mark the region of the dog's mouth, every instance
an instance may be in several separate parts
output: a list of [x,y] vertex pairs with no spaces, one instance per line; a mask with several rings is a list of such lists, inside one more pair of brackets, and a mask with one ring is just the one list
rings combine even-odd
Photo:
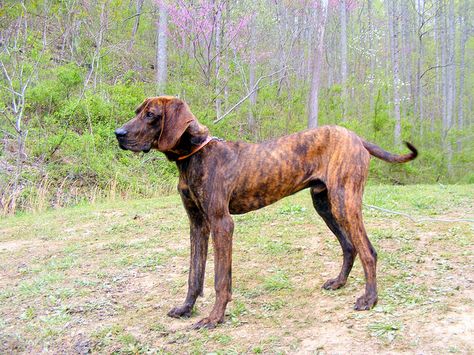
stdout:
[[128,148],[123,145],[123,144],[119,142],[119,147],[123,150],[128,150]]
[[123,150],[129,150],[133,152],[141,152],[148,153],[151,149],[151,144],[147,144],[141,147],[138,147],[137,145],[129,143],[130,142],[124,142],[120,140],[119,141],[119,147]]

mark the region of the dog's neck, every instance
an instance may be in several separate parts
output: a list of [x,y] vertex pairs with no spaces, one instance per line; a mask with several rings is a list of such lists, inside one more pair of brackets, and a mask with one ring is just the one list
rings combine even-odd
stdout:
[[210,136],[208,136],[200,145],[193,149],[190,153],[183,156],[181,156],[177,159],[178,161],[186,159],[193,155],[203,148],[206,145],[214,138]]
[[178,141],[176,145],[170,151],[164,152],[168,160],[175,161],[182,160],[191,156],[205,146],[211,139],[208,128],[200,124],[196,121],[193,121],[186,130]]

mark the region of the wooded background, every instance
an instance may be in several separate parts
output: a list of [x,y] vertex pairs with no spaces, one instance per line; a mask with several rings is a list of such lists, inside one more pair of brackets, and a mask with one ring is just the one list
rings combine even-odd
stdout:
[[393,183],[474,183],[473,75],[471,59],[474,53],[472,0],[319,1],[285,0],[198,0],[194,1],[138,0],[38,0],[24,1],[2,0],[0,4],[0,211],[4,214],[22,210],[36,210],[119,196],[151,196],[174,189],[176,170],[161,154],[136,155],[118,150],[113,130],[132,117],[134,109],[145,97],[163,94],[176,95],[187,101],[196,116],[213,134],[225,139],[257,142],[323,124],[343,125],[390,151],[403,152],[402,140],[410,141],[419,149],[421,157],[411,164],[391,165],[374,161],[371,166],[371,180]]

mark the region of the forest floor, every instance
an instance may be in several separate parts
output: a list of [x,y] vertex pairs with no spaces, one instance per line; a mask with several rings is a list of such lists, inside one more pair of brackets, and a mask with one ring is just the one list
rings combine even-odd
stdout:
[[363,270],[358,259],[346,287],[336,291],[320,289],[325,280],[338,274],[342,259],[341,250],[335,238],[314,211],[308,191],[300,193],[261,210],[235,217],[233,264],[233,301],[228,305],[225,323],[213,330],[190,331],[189,326],[208,314],[214,302],[212,249],[209,256],[204,297],[198,299],[197,308],[191,319],[172,319],[165,316],[169,309],[183,301],[186,292],[189,249],[188,221],[178,196],[132,201],[114,201],[0,219],[0,353],[147,353],[316,353],[320,354],[365,353],[474,353],[474,223],[464,222],[417,221],[421,218],[474,219],[474,186],[415,185],[411,186],[367,186],[365,204],[408,213],[416,220],[365,207],[364,213],[367,230],[379,256],[378,269],[379,304],[371,311],[358,312],[353,310],[353,304],[364,288]]

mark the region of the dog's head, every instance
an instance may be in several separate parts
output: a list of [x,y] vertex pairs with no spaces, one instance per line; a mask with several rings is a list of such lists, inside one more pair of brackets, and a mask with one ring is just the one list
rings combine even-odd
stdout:
[[162,152],[171,152],[189,126],[197,127],[201,127],[185,102],[177,98],[169,96],[160,96],[146,99],[136,110],[136,116],[120,128],[115,130],[115,134],[122,149],[137,152],[141,151],[147,152],[152,149],[156,149]]

